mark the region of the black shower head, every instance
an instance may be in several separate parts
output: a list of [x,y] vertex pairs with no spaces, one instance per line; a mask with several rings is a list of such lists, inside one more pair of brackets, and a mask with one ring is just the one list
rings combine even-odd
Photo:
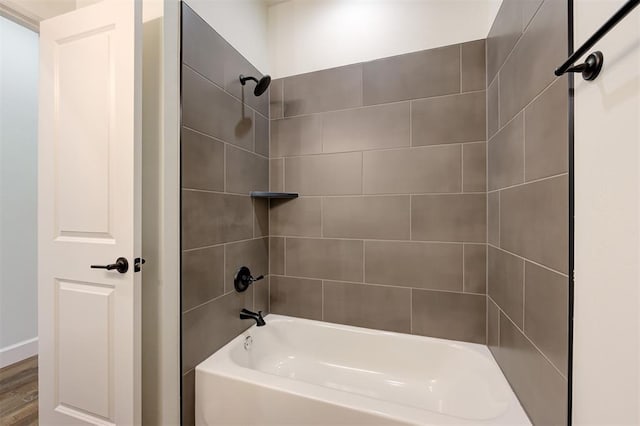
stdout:
[[257,82],[256,86],[254,90],[254,96],[260,96],[265,92],[269,86],[272,78],[268,75],[266,75],[259,80],[254,77],[241,75],[239,77],[240,81],[243,86],[245,85],[247,80],[251,80]]

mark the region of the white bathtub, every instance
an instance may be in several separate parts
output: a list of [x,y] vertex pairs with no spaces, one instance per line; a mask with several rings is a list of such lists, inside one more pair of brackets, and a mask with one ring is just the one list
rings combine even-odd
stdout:
[[196,424],[201,425],[341,425],[352,424],[367,425],[410,424],[432,425],[477,424],[530,425],[527,417],[487,348],[482,345],[379,331],[294,318],[272,314],[265,318],[267,325],[260,328],[253,326],[196,367]]

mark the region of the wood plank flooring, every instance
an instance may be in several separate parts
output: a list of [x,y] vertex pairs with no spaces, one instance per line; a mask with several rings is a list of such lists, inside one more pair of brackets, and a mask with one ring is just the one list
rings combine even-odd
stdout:
[[17,363],[8,366],[0,370],[0,425],[5,426],[17,426],[38,425],[38,374],[37,355]]

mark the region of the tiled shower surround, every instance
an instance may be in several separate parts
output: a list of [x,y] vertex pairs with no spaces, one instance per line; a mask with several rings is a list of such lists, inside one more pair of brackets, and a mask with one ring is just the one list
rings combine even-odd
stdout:
[[238,319],[241,308],[268,311],[268,278],[257,283],[244,293],[235,293],[232,277],[241,265],[249,266],[255,276],[268,273],[268,201],[252,200],[248,192],[268,189],[269,170],[269,107],[268,94],[258,98],[253,95],[252,82],[243,89],[238,80],[239,73],[261,77],[254,67],[187,6],[182,4],[182,97],[181,157],[182,203],[182,349],[182,425],[194,425],[194,367],[253,323]]
[[[487,41],[481,40],[273,80],[269,92],[256,99],[251,82],[243,91],[237,79],[240,73],[261,77],[257,70],[190,9],[183,5],[182,134],[182,321],[183,425],[194,424],[194,367],[253,323],[237,319],[242,308],[386,330],[488,344],[532,421],[537,424],[565,424],[567,416],[568,194],[568,90],[566,77],[556,79],[551,71],[567,54],[567,4],[561,0],[504,0]],[[242,264],[268,277],[242,294],[233,292],[233,275]],[[290,200],[251,200],[249,191],[265,190],[299,192],[300,198]]]
[[485,41],[481,40],[274,80],[271,90],[271,132],[270,175],[271,191],[299,192],[298,199],[272,201],[270,209],[270,308],[275,313],[379,329],[484,343],[486,298],[486,196]]
[[560,0],[504,0],[487,40],[488,220],[488,344],[532,421],[540,425],[567,424],[568,302],[568,221],[568,77],[555,78],[552,71],[567,56],[567,2]]

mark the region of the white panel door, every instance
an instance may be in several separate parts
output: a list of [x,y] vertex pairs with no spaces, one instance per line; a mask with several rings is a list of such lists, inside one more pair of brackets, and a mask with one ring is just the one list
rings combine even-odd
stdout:
[[[138,0],[106,0],[40,23],[40,39],[38,235],[39,335],[39,412],[41,424],[140,424],[140,379],[141,280],[134,263],[141,251],[141,43],[141,8]],[[95,269],[90,267],[114,264],[119,257],[126,260],[129,268]]]

